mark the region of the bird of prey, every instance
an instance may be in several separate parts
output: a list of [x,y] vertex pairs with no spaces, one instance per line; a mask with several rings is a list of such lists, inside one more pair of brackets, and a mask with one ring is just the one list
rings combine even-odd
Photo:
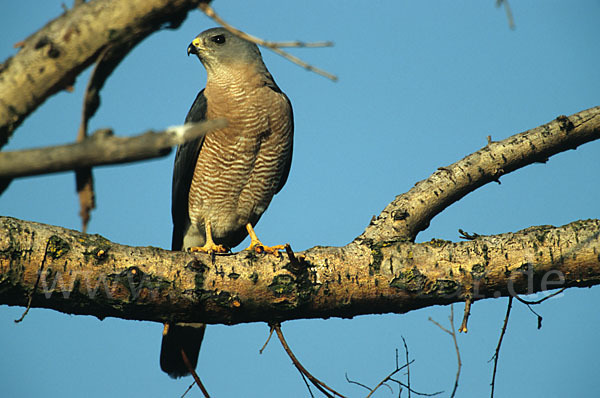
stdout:
[[[213,28],[200,33],[187,48],[188,54],[197,55],[207,72],[206,87],[199,92],[185,119],[186,123],[226,117],[228,125],[205,136],[178,146],[174,166],[172,192],[172,211],[173,223],[172,250],[184,250],[220,253],[239,244],[249,234],[251,238],[250,249],[269,252],[282,247],[265,247],[256,236],[253,229],[275,194],[281,190],[287,179],[292,159],[293,119],[291,103],[277,85],[264,64],[258,46],[235,35],[223,28]],[[176,324],[166,324],[161,349],[160,367],[173,378],[189,374],[188,368],[183,361],[181,351],[185,352],[192,366],[196,366],[200,346],[205,328],[204,324]]]

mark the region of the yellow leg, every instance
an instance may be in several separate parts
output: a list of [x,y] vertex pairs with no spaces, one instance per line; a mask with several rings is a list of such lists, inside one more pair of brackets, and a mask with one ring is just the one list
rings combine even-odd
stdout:
[[251,243],[247,250],[253,250],[259,253],[265,252],[267,253],[278,254],[280,250],[284,250],[286,246],[282,245],[278,245],[269,247],[262,244],[256,235],[251,224],[249,223],[245,226],[251,239]]
[[204,252],[209,254],[216,253],[227,253],[227,249],[221,245],[216,245],[213,240],[212,235],[212,231],[210,223],[206,221],[205,227],[206,237],[206,241],[204,246],[200,247],[191,247],[189,252]]

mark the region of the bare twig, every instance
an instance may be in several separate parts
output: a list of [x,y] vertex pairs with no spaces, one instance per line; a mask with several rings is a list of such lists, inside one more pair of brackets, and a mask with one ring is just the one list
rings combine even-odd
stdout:
[[285,247],[286,255],[287,253],[289,259],[292,264],[298,264],[298,260],[295,255],[289,243],[287,243],[286,242]]
[[451,327],[451,331],[447,329],[437,322],[430,317],[429,316],[429,320],[439,327],[442,330],[452,336],[456,352],[457,358],[457,372],[453,389],[450,397],[452,398],[455,396],[458,386],[461,370],[462,365],[459,348],[457,343],[456,332],[454,325],[454,316],[453,305],[451,305],[451,314],[449,317]]
[[303,257],[301,256],[296,257],[289,243],[286,243],[284,247],[290,263],[283,268],[288,270],[297,276],[302,274],[307,271],[308,264],[305,262]]
[[560,294],[566,290],[566,286],[557,291],[541,299],[535,301],[531,301],[525,300],[523,299],[518,296],[514,296],[516,299],[524,304],[529,305],[536,305],[540,304],[548,299],[549,299]]
[[454,318],[453,305],[451,305],[451,311],[450,322],[452,330],[452,336],[455,348],[457,357],[457,372],[453,389],[450,397],[452,398],[455,396],[458,386],[462,364],[460,355],[459,346],[458,348],[456,333],[454,325]]
[[496,2],[496,6],[499,7],[503,5],[505,9],[509,25],[509,28],[514,30],[515,29],[515,25],[513,16],[508,0],[497,0]]
[[[409,357],[409,353],[407,345],[405,338],[401,336],[405,350],[405,358],[407,366],[406,365],[407,373],[407,380],[408,398],[412,397],[411,396],[410,379],[410,368],[409,363],[410,365]],[[398,368],[398,362],[396,357],[396,365]]]
[[[432,393],[424,393],[416,391],[412,389],[408,390],[414,394],[420,396],[427,396],[429,397],[438,395],[442,393],[443,393],[443,391],[439,391]],[[388,379],[394,382],[400,385],[400,386],[408,389],[408,386],[402,382],[396,379],[392,378]],[[414,360],[410,362],[411,363],[415,362],[414,361]]]
[[195,384],[196,386],[196,382],[194,381],[186,390],[182,395],[180,398],[185,398],[185,397],[190,390],[192,389]]
[[260,353],[261,355],[267,346],[272,336],[274,330],[274,326],[272,325],[268,325],[270,326],[270,330],[269,335],[267,339],[262,347],[259,351],[259,355]]
[[205,398],[210,398],[210,397],[207,391],[189,360],[184,350],[182,348],[181,351],[182,358],[185,364],[192,375],[196,383],[202,392]]
[[535,301],[531,301],[525,300],[516,295],[514,297],[519,301],[528,307],[528,308],[533,314],[537,316],[537,329],[541,329],[542,325],[543,317],[534,310],[531,306],[533,305],[537,305],[542,303],[546,300],[557,295],[562,293],[566,288],[565,286],[557,291],[541,299]]
[[[388,381],[392,381],[396,383],[401,387],[406,388],[409,392],[409,398],[411,393],[421,396],[434,396],[443,392],[439,391],[434,393],[422,393],[411,389],[410,384],[410,372],[409,374],[410,365],[415,361],[408,361],[408,350],[405,339],[402,337],[405,349],[406,355],[406,362],[403,366],[399,366],[398,355],[398,351],[396,348],[396,368],[388,375],[384,378],[373,388],[371,388],[359,382],[350,379],[346,372],[346,380],[350,383],[358,385],[370,391],[366,398],[371,397],[377,389],[383,385],[387,386],[393,393],[393,390],[390,386],[386,384]],[[406,367],[408,375],[408,385],[398,380],[393,378],[394,375]]]
[[407,362],[404,366],[398,367],[381,381],[376,387],[372,389],[367,397],[368,398],[382,385],[384,385],[388,381],[392,381],[398,384],[413,393],[420,396],[435,396],[440,394],[444,391],[440,391],[432,393],[424,393],[416,391],[408,387],[408,385],[398,380],[393,378],[394,375],[401,370],[410,366],[410,364],[414,363],[414,360]]
[[29,295],[27,305],[25,310],[19,319],[14,320],[15,323],[21,323],[25,317],[30,309],[33,297],[34,294],[38,287],[45,264],[48,252],[48,249],[52,241],[49,239],[46,244],[45,252],[43,257],[35,284],[32,290]]
[[509,296],[508,304],[506,313],[504,321],[498,343],[494,354],[491,360],[495,361],[494,362],[493,372],[491,384],[491,398],[493,398],[494,394],[496,373],[497,369],[497,365],[501,346],[506,330],[511,310],[512,304],[513,296]]
[[357,381],[351,380],[348,376],[347,371],[345,374],[345,377],[348,383],[353,384],[355,384],[366,389],[366,390],[371,391],[371,388]]
[[303,382],[304,382],[311,397],[314,398],[314,395],[311,389],[310,385],[307,380],[305,375],[304,374],[300,372],[300,374],[302,378]]
[[470,315],[470,311],[472,302],[470,294],[466,296],[464,312],[462,323],[458,330],[459,332],[466,333],[468,332],[467,323],[468,325],[468,319]]
[[[542,325],[543,317],[539,314],[532,308],[530,304],[524,303],[528,308],[537,318],[537,328],[538,330],[541,329]],[[518,300],[518,296],[514,296],[517,297]]]
[[203,135],[215,129],[223,127],[227,122],[223,119],[216,119],[203,122],[172,127],[160,132],[151,131],[132,137],[120,137],[112,136],[112,130],[100,130],[80,143],[26,150],[0,152],[0,179],[21,177],[67,171],[85,167],[132,162],[164,156],[170,153],[172,146],[177,145]]
[[337,76],[309,64],[299,58],[292,55],[282,50],[281,47],[328,47],[333,45],[331,41],[308,43],[299,41],[287,42],[273,42],[264,40],[252,35],[250,35],[236,28],[229,24],[220,17],[208,3],[202,3],[198,6],[205,14],[226,29],[236,35],[256,44],[267,48],[282,56],[292,62],[308,70],[316,73],[333,81],[337,81],[338,80]]
[[370,392],[366,397],[367,398],[371,397],[378,388],[386,382],[390,380],[395,374],[409,365],[409,362],[401,367],[397,368],[387,376],[378,383]]
[[276,333],[284,349],[292,361],[294,365],[298,370],[302,374],[306,376],[313,384],[321,392],[328,397],[338,396],[344,398],[346,398],[336,391],[331,388],[321,381],[317,379],[309,372],[302,365],[295,356],[289,347],[282,333],[280,324],[275,324],[274,327]]
[[466,240],[474,240],[480,237],[481,237],[481,235],[476,233],[471,233],[473,234],[463,231],[465,230],[459,229],[458,228],[459,235],[460,233],[459,237]]

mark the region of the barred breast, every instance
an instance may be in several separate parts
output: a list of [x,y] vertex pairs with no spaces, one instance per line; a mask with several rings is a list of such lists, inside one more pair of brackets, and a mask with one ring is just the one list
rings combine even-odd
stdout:
[[207,119],[226,117],[229,123],[227,127],[213,132],[205,137],[195,168],[189,195],[189,213],[191,223],[203,232],[206,221],[210,222],[215,242],[234,248],[246,235],[245,227],[247,223],[255,224],[268,206],[279,185],[291,152],[292,141],[291,108],[285,96],[260,82],[245,78],[231,84],[233,77],[227,76],[227,85],[220,85],[217,78],[204,89],[207,100]]

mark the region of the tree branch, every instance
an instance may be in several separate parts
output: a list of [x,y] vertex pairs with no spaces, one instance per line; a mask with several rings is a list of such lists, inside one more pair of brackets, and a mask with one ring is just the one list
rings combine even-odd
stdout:
[[297,57],[290,54],[282,49],[284,47],[328,47],[333,46],[333,42],[329,41],[308,43],[299,41],[285,42],[278,42],[268,41],[249,34],[234,27],[221,18],[208,3],[202,3],[199,7],[207,16],[232,33],[240,37],[256,44],[267,48],[299,66],[329,79],[335,82],[339,79],[334,75],[324,70],[311,65]]
[[22,121],[51,95],[72,85],[77,75],[94,62],[99,55],[109,44],[113,49],[110,54],[117,62],[136,45],[151,33],[166,26],[173,28],[178,27],[186,17],[188,12],[198,7],[202,0],[151,0],[137,1],[96,0],[80,3],[49,23],[43,28],[23,41],[20,51],[0,65],[0,143],[1,148]]
[[215,129],[224,127],[227,123],[225,119],[215,119],[209,121],[173,127],[161,132],[150,131],[133,137],[114,137],[111,130],[100,130],[90,137],[80,142],[72,144],[34,149],[17,151],[0,152],[0,179],[5,179],[67,171],[85,167],[132,162],[169,155],[172,147],[206,134]]
[[464,301],[466,292],[475,300],[493,297],[527,294],[565,286],[587,286],[600,284],[600,220],[578,221],[559,228],[547,226],[529,228],[519,232],[485,237],[472,241],[456,243],[436,241],[418,244],[403,242],[370,245],[354,242],[344,247],[315,247],[297,256],[307,267],[302,273],[289,272],[290,259],[244,251],[234,255],[216,256],[213,263],[208,255],[169,251],[150,247],[132,247],[116,244],[96,235],[88,235],[58,227],[0,217],[0,304],[25,306],[31,297],[31,306],[49,308],[68,313],[162,322],[173,321],[234,324],[243,322],[264,321],[269,322],[303,318],[351,317],[362,314],[401,313],[429,306]]
[[600,283],[600,220],[578,221],[559,228],[548,226],[534,227],[515,233],[480,237],[460,243],[437,240],[420,244],[411,243],[405,238],[416,234],[430,218],[467,193],[507,172],[600,137],[600,108],[593,108],[568,117],[560,117],[551,123],[488,146],[424,180],[407,193],[396,198],[361,236],[344,247],[316,247],[305,252],[278,258],[244,251],[234,255],[212,257],[204,255],[119,245],[101,237],[10,218],[0,218],[0,304],[17,305],[52,308],[63,312],[166,322],[171,321],[218,323],[228,324],[257,321],[275,322],[300,318],[350,317],[362,314],[394,312],[401,313],[431,305],[536,292],[563,287],[594,285]]
[[417,183],[410,191],[396,197],[370,225],[358,239],[392,241],[403,240],[414,241],[418,233],[426,229],[433,217],[474,190],[488,183],[499,180],[501,176],[536,162],[546,162],[549,157],[580,145],[600,138],[600,107],[596,107],[568,116],[560,116],[548,123],[520,134],[514,135],[502,141],[490,143],[478,151],[449,166],[441,167],[428,178]]

